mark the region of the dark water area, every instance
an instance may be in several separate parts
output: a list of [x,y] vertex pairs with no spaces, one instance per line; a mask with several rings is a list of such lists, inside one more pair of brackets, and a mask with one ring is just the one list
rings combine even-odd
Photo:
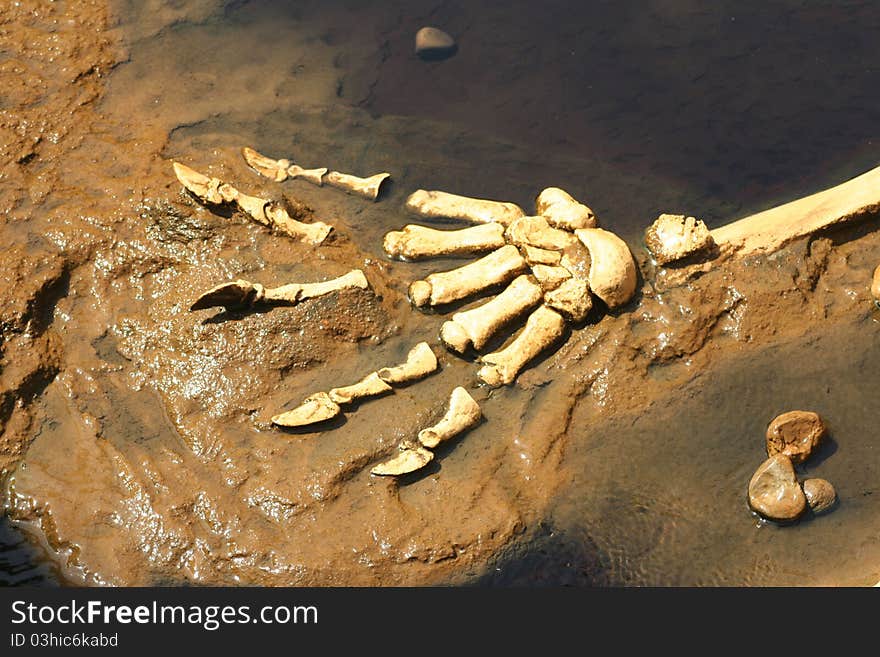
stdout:
[[[592,207],[603,225],[639,247],[643,230],[662,212],[694,214],[712,227],[833,185],[876,166],[880,160],[880,50],[880,9],[875,2],[621,1],[476,2],[374,1],[175,3],[180,12],[128,0],[115,5],[130,58],[112,73],[103,110],[115,117],[128,115],[171,134],[163,156],[207,163],[248,144],[272,156],[364,175],[390,170],[394,181],[383,202],[352,213],[344,198],[335,207],[359,248],[381,259],[381,235],[411,220],[401,209],[405,196],[418,187],[516,202],[529,211],[537,192],[549,185],[562,187]],[[637,416],[602,421],[603,439],[583,440],[566,457],[578,472],[553,505],[533,542],[500,555],[490,571],[473,578],[478,585],[799,584],[818,550],[845,552],[858,544],[862,560],[880,565],[871,499],[878,466],[872,443],[862,435],[877,410],[871,398],[880,370],[876,341],[855,330],[846,335],[816,335],[800,344],[776,346],[695,381],[679,401]],[[786,528],[758,524],[745,507],[745,484],[763,454],[752,438],[762,436],[767,419],[791,406],[809,406],[832,418],[832,436],[849,454],[827,454],[814,466],[838,485],[842,504],[832,515]],[[0,523],[0,585],[58,584],[54,569],[3,519]],[[449,60],[427,62],[413,55],[413,34],[425,24],[440,27],[455,37],[459,49]],[[859,581],[861,560],[837,572],[838,580]],[[321,190],[286,182],[308,203]],[[413,265],[412,277],[437,269],[437,262]],[[706,438],[697,455],[686,427]],[[584,427],[594,420],[574,413]]]

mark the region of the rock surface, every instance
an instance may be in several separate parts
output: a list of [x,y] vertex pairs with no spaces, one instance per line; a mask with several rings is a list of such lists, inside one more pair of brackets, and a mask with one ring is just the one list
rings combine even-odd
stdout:
[[435,27],[423,27],[417,33],[415,39],[415,53],[423,59],[445,59],[455,54],[457,47],[455,40],[447,33]]
[[804,481],[803,488],[807,502],[814,513],[818,514],[823,513],[831,509],[837,498],[836,492],[832,484],[826,480],[817,478],[814,478]]
[[799,464],[805,461],[817,447],[825,434],[826,428],[820,416],[814,412],[797,410],[784,413],[776,417],[769,425],[766,434],[768,456],[773,456],[777,454],[786,454],[794,464]]
[[798,483],[791,460],[783,454],[776,454],[761,464],[750,481],[748,489],[750,507],[765,518],[780,521],[791,521],[797,519],[804,511],[806,507],[805,495]]
[[661,214],[658,218],[647,230],[645,236],[645,243],[659,265],[664,265],[707,250],[714,244],[712,237],[704,222],[693,217],[683,215]]

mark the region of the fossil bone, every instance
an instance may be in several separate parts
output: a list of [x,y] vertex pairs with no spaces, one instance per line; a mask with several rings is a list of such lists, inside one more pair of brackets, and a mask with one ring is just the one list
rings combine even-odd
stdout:
[[596,227],[597,221],[593,211],[587,206],[579,202],[561,188],[550,187],[543,190],[536,199],[536,213],[546,218],[553,227],[569,231],[584,228],[591,228]]
[[430,274],[425,280],[416,281],[411,284],[409,290],[410,299],[416,307],[433,306],[448,303],[459,300],[498,284],[506,283],[526,268],[526,262],[514,245],[507,245],[473,262],[458,268],[444,272]]
[[306,398],[300,406],[290,411],[275,416],[270,420],[274,425],[289,427],[295,427],[306,426],[331,419],[341,414],[341,409],[337,403],[333,401],[326,392],[319,392]]
[[331,171],[325,175],[325,182],[332,186],[353,194],[359,195],[374,201],[377,199],[382,183],[392,175],[386,172],[376,174],[367,178],[361,178],[348,174],[342,173],[335,171]]
[[558,312],[542,305],[530,315],[523,330],[507,347],[497,352],[487,354],[480,359],[484,364],[478,372],[477,376],[490,386],[495,387],[512,383],[526,364],[559,339],[563,334],[565,327],[565,320]]
[[572,273],[564,267],[560,266],[551,266],[536,264],[531,267],[533,275],[538,281],[545,292],[553,290],[557,288],[566,280],[572,277]]
[[722,252],[736,252],[739,256],[755,252],[772,252],[801,237],[836,224],[876,214],[880,209],[880,166],[839,185],[806,197],[758,213],[736,221],[711,231],[712,237]]
[[531,216],[518,218],[508,226],[505,235],[508,241],[519,247],[529,246],[552,251],[562,251],[576,243],[575,237],[570,233],[551,227],[545,218],[540,216]]
[[398,454],[394,457],[372,468],[371,472],[373,475],[386,476],[395,476],[407,474],[418,470],[424,467],[432,460],[434,456],[432,452],[419,445],[402,446]]
[[383,245],[386,253],[390,256],[408,260],[430,257],[478,253],[500,248],[505,245],[503,225],[496,223],[489,223],[456,230],[439,230],[412,224],[405,226],[402,231],[392,231],[386,234]]
[[481,410],[478,404],[464,388],[459,386],[453,390],[450,397],[448,409],[440,421],[436,424],[419,432],[418,437],[419,442],[426,448],[435,448],[441,443],[461,433],[477,424],[482,416]]
[[296,303],[300,301],[324,295],[347,288],[367,289],[369,284],[362,270],[356,269],[332,280],[315,283],[295,283],[268,289],[259,284],[239,279],[230,283],[221,284],[204,293],[191,305],[190,310],[197,310],[223,305],[228,311],[248,308],[258,303]]
[[710,249],[714,244],[711,234],[703,221],[684,215],[661,214],[658,218],[647,230],[645,234],[645,243],[658,265],[664,265]]
[[429,218],[444,218],[457,219],[473,223],[491,223],[495,222],[507,225],[517,218],[524,216],[523,210],[517,205],[512,203],[466,197],[440,191],[429,191],[420,189],[411,194],[407,199],[405,205],[407,210],[421,216]]
[[404,383],[420,379],[432,373],[438,369],[438,360],[427,342],[420,342],[410,350],[404,363],[398,366],[382,368],[377,373],[379,378],[387,384],[393,384]]
[[592,307],[592,299],[588,282],[579,277],[572,277],[562,282],[555,290],[548,292],[544,295],[544,301],[547,306],[558,311],[569,320],[578,323],[584,321]]
[[520,275],[501,293],[491,300],[475,308],[454,314],[451,320],[444,323],[441,328],[440,337],[446,346],[457,353],[464,353],[471,345],[477,350],[482,349],[491,338],[504,326],[541,302],[543,290],[526,275]]
[[574,233],[589,250],[590,264],[588,279],[592,292],[612,309],[627,303],[635,293],[637,281],[636,266],[629,248],[623,240],[613,233],[599,228],[577,229]]
[[553,266],[559,265],[562,257],[561,252],[544,249],[526,245],[519,248],[529,266],[533,266],[539,264]]
[[349,386],[331,389],[328,394],[331,400],[338,404],[346,404],[354,402],[360,399],[377,396],[392,391],[392,388],[384,381],[379,377],[378,372],[372,372],[356,383]]
[[260,174],[277,182],[282,182],[288,178],[302,178],[318,186],[323,186],[323,176],[328,172],[327,168],[306,169],[285,159],[275,160],[267,157],[248,147],[242,148],[242,154],[248,165]]
[[323,242],[333,227],[322,222],[305,223],[292,219],[282,205],[276,202],[244,194],[231,185],[216,178],[206,176],[175,161],[173,165],[176,176],[184,187],[205,203],[214,204],[234,203],[257,222],[296,239],[318,245]]

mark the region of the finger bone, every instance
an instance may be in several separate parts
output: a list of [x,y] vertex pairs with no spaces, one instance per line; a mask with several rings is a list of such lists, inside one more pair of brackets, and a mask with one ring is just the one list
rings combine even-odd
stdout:
[[445,322],[441,328],[440,337],[446,346],[459,353],[463,353],[471,346],[478,350],[482,349],[499,330],[541,302],[543,290],[527,276],[521,274],[504,291],[491,300],[475,308],[466,311],[455,313],[450,321]]
[[455,436],[476,425],[479,421],[482,415],[479,405],[463,387],[456,387],[451,394],[448,409],[441,420],[436,424],[419,432],[418,437],[419,442],[425,447],[433,449],[441,443]]
[[392,388],[384,381],[379,376],[377,372],[372,372],[356,383],[349,386],[331,389],[328,394],[331,400],[338,404],[346,404],[351,403],[360,399],[377,396],[392,391]]
[[480,359],[485,364],[478,372],[478,377],[491,386],[506,385],[512,383],[526,364],[559,339],[563,334],[566,322],[560,314],[544,305],[542,305],[530,315],[523,330],[509,345],[500,351],[485,355]]
[[413,193],[407,198],[405,206],[408,211],[427,218],[443,218],[456,219],[473,223],[491,223],[495,222],[507,225],[524,214],[523,210],[518,206],[512,203],[466,197],[440,191],[420,190]]
[[431,274],[422,281],[415,281],[409,288],[410,298],[416,307],[433,306],[448,303],[459,300],[496,285],[508,282],[526,268],[526,262],[514,245],[507,245],[471,263],[449,271]]
[[320,392],[310,396],[298,407],[290,411],[275,416],[270,420],[274,425],[289,427],[295,427],[306,426],[331,419],[341,414],[341,409],[337,403],[333,401],[326,392]]
[[323,242],[333,229],[333,227],[323,222],[304,223],[291,218],[288,213],[280,203],[270,202],[264,206],[264,212],[272,227],[278,231],[291,237],[317,245]]
[[404,363],[394,367],[389,367],[378,370],[378,377],[388,384],[405,383],[423,378],[437,370],[439,365],[436,356],[427,342],[420,342],[410,350]]
[[429,257],[478,253],[500,248],[505,245],[503,225],[496,223],[489,223],[458,230],[439,230],[417,225],[407,225],[400,231],[393,231],[386,234],[383,244],[386,252],[389,256],[410,260]]
[[368,289],[369,284],[362,270],[355,269],[342,276],[326,281],[314,283],[294,283],[265,290],[265,300],[269,302],[285,302],[292,303],[322,296],[338,291],[351,288]]
[[328,170],[326,167],[311,169],[307,169],[295,164],[291,164],[287,170],[287,174],[293,179],[301,178],[319,187],[323,185],[323,177],[327,174]]
[[344,190],[349,193],[356,194],[367,198],[374,201],[378,196],[382,183],[392,175],[386,172],[376,174],[367,178],[360,178],[349,174],[341,173],[336,171],[332,171],[326,174],[325,182],[330,185]]
[[519,248],[527,263],[531,266],[539,264],[552,266],[559,265],[561,260],[562,254],[559,252],[526,245]]

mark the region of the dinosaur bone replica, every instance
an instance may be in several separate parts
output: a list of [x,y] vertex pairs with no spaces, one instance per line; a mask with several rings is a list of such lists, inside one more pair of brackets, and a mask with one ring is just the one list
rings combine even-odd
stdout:
[[[440,342],[454,354],[476,353],[481,365],[476,376],[490,388],[512,384],[523,369],[565,337],[568,324],[581,325],[593,311],[622,309],[634,298],[639,270],[627,244],[613,232],[600,228],[592,210],[561,189],[550,186],[536,196],[534,216],[513,203],[471,198],[440,191],[416,190],[405,200],[406,210],[424,219],[454,220],[473,225],[448,231],[414,224],[386,234],[383,244],[387,256],[406,261],[437,257],[480,255],[476,261],[411,282],[408,295],[414,307],[443,310],[449,304],[469,300],[481,295],[494,294],[491,300],[454,314],[439,327]],[[841,185],[711,230],[693,216],[663,214],[646,230],[645,243],[657,266],[673,265],[686,276],[694,270],[706,270],[729,257],[774,252],[794,240],[846,221],[880,213],[880,166]],[[414,382],[435,372],[440,367],[431,346],[423,342],[415,346],[401,365],[377,369],[351,385],[311,394],[298,407],[272,417],[275,426],[300,428],[329,421],[360,401],[394,392],[394,386]],[[320,245],[332,228],[321,222],[306,224],[293,220],[279,204],[243,194],[232,186],[174,162],[175,173],[186,189],[207,205],[233,204],[256,221],[295,239]],[[476,425],[482,417],[479,405],[463,387],[453,389],[446,412],[438,423],[399,443],[397,454],[370,470],[375,476],[402,475],[417,471],[432,461],[436,446]],[[239,310],[260,303],[293,303],[348,287],[366,288],[368,284],[360,269],[325,283],[296,283],[272,289],[241,280],[219,285],[201,296],[190,307],[194,310],[216,306]],[[330,184],[375,202],[387,172],[364,179],[323,169],[306,169],[285,159],[273,160],[249,148],[242,149],[245,160],[258,173],[277,182],[296,177],[317,185]],[[498,351],[483,353],[492,340],[514,332],[518,323],[523,328]],[[880,266],[870,287],[880,306]]]

